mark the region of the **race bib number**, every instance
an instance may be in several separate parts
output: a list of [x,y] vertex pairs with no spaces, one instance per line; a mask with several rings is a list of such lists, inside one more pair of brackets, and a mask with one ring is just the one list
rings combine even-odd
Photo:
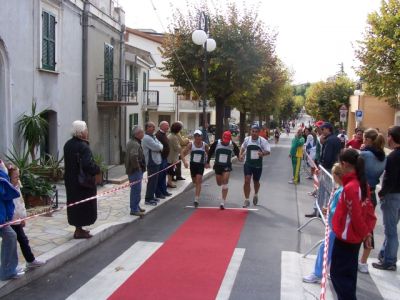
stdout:
[[219,157],[219,162],[222,163],[227,163],[228,161],[228,155],[226,154],[220,154]]
[[251,160],[255,160],[260,158],[258,153],[260,152],[257,150],[251,150],[250,154],[250,158]]
[[202,157],[202,155],[200,154],[194,154],[193,157],[193,162],[197,163],[201,163]]

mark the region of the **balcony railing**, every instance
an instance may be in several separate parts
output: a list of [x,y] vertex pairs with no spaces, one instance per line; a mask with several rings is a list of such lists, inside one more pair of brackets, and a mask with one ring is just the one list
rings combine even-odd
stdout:
[[133,81],[118,79],[111,79],[97,78],[97,100],[98,104],[109,105],[137,105],[137,92],[135,92],[134,87],[135,86]]
[[[201,100],[192,101],[190,100],[179,100],[179,109],[187,110],[191,110],[202,111],[203,103],[203,101]],[[207,100],[206,105],[206,109],[209,110],[210,108],[210,102],[211,101]]]
[[147,90],[143,91],[143,107],[147,109],[157,109],[159,105],[159,91],[155,90]]

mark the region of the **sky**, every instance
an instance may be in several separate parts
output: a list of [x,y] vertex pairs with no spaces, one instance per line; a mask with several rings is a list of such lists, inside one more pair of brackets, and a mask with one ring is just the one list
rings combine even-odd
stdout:
[[[230,0],[237,3],[238,7],[257,7],[260,20],[267,26],[278,33],[276,48],[278,55],[293,74],[293,83],[314,82],[324,80],[338,72],[340,68],[339,64],[343,63],[345,72],[353,79],[357,79],[354,69],[358,64],[355,58],[356,41],[361,39],[365,30],[368,14],[379,9],[382,0],[248,0],[244,1]],[[211,11],[226,6],[227,0],[142,0],[119,0],[119,4],[125,9],[125,22],[127,27],[153,29],[159,32],[166,31],[170,23],[174,8],[178,8],[184,11],[187,7],[187,3],[194,4],[207,2]]]

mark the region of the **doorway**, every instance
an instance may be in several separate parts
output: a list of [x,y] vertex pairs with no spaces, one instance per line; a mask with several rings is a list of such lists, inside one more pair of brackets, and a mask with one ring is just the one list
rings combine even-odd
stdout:
[[48,125],[47,132],[45,136],[45,138],[40,148],[40,155],[43,156],[47,155],[51,155],[57,158],[58,158],[59,153],[58,148],[58,136],[57,127],[58,129],[57,120],[57,112],[50,110],[49,110],[44,113],[43,113],[42,117],[47,121]]

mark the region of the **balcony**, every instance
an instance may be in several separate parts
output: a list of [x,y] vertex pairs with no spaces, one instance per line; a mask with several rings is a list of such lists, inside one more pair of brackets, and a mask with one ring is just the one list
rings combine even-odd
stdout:
[[97,105],[103,107],[117,106],[128,105],[138,105],[137,96],[137,92],[135,92],[134,87],[135,86],[133,81],[118,79],[111,79],[97,78],[97,85],[96,89],[97,93]]
[[[203,101],[201,100],[179,100],[179,110],[182,112],[186,111],[189,112],[201,112],[203,109]],[[211,110],[210,103],[209,99],[208,101],[207,99],[206,106],[206,110],[209,111]]]
[[143,109],[146,110],[157,110],[159,106],[159,91],[155,90],[147,90],[143,91]]

